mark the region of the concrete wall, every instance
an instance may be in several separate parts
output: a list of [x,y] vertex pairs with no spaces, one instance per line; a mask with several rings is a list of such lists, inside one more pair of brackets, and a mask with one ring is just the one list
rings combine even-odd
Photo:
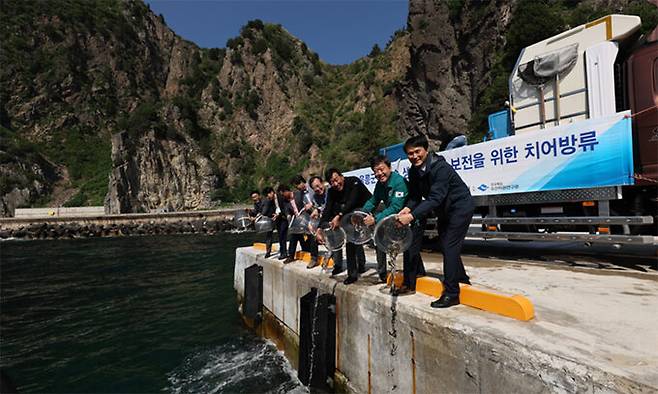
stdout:
[[79,217],[98,216],[105,215],[104,206],[91,206],[87,207],[65,207],[43,208],[16,208],[14,215],[15,218],[37,218],[60,217]]
[[[263,253],[249,247],[238,249],[236,255],[234,285],[240,298],[244,290],[244,269],[255,263],[263,266],[263,306],[297,336],[299,332],[299,299],[313,287],[319,288],[321,293],[332,293],[336,296],[337,324],[337,369],[348,381],[350,391],[366,393],[394,392],[399,393],[453,393],[574,392],[598,393],[603,392],[655,392],[657,387],[592,366],[587,358],[574,359],[535,345],[534,336],[546,336],[531,322],[520,322],[462,306],[440,311],[429,307],[429,297],[418,295],[393,298],[371,277],[365,276],[354,285],[346,286],[320,272],[319,268],[308,271],[303,263],[282,264],[279,260],[263,259]],[[392,307],[398,312],[393,320]],[[560,338],[547,338],[556,341]]]

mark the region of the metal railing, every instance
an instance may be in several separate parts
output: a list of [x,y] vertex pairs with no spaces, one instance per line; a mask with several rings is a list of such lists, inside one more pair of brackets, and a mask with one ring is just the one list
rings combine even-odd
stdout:
[[[622,225],[626,234],[630,226],[655,224],[652,216],[594,216],[590,217],[474,217],[470,225],[483,225],[488,228],[493,226],[496,230],[469,230],[466,236],[472,238],[541,241],[580,241],[590,243],[629,244],[658,245],[658,237],[650,235],[637,235],[625,234],[621,235],[600,233],[596,234],[572,232],[548,232],[545,228],[543,232],[519,232],[499,231],[498,225],[543,225],[549,228],[553,225],[589,225],[605,227],[612,225]],[[438,234],[436,228],[430,228],[425,231],[426,236],[434,236]],[[429,219],[427,227],[435,227],[436,219]]]

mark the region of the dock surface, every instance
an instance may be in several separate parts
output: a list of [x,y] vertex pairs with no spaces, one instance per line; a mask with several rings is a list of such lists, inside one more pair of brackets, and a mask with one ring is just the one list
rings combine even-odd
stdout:
[[[520,294],[531,300],[535,309],[535,319],[524,322],[461,305],[447,309],[433,309],[429,305],[433,298],[423,294],[392,297],[377,279],[374,252],[367,252],[368,270],[357,283],[347,286],[342,284],[345,274],[332,278],[318,267],[310,270],[301,261],[284,265],[277,259],[264,259],[262,252],[247,246],[236,251],[235,284],[239,296],[243,293],[243,270],[254,263],[263,266],[263,306],[294,334],[299,335],[299,299],[313,287],[336,296],[336,368],[345,378],[350,391],[359,392],[615,392],[633,393],[658,392],[658,274],[607,269],[578,268],[465,256],[464,262],[474,287],[506,295]],[[430,276],[441,274],[441,254],[423,254],[423,259]],[[392,305],[396,311],[392,320]]]

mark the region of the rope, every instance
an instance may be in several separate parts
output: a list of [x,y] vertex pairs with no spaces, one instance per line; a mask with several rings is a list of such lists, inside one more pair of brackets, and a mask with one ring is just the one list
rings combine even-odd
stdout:
[[[658,109],[658,105],[654,105],[654,106],[646,108],[640,111],[630,115],[627,115],[623,118],[632,118],[652,110]],[[653,183],[658,183],[658,181],[648,177],[636,173],[633,176],[634,179],[641,180]]]
[[651,178],[646,177],[637,173],[633,175],[633,177],[634,179],[647,181],[653,183],[657,183],[658,185],[658,181]]
[[642,114],[651,110],[657,109],[658,107],[658,105],[654,105],[656,106],[646,108],[640,111],[630,115],[625,115],[624,118],[632,118]]

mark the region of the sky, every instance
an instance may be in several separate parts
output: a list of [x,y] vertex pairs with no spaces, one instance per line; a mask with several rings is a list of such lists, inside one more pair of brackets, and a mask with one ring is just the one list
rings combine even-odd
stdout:
[[239,35],[240,28],[250,20],[257,19],[267,22],[280,24],[293,35],[306,43],[310,49],[318,53],[322,60],[331,64],[346,64],[366,55],[370,52],[375,43],[383,49],[391,36],[398,29],[405,28],[408,12],[408,0],[363,0],[359,1],[345,0],[245,0],[241,1],[217,0],[146,0],[154,14],[162,14],[168,26],[180,36],[204,48],[225,47],[227,39]]

